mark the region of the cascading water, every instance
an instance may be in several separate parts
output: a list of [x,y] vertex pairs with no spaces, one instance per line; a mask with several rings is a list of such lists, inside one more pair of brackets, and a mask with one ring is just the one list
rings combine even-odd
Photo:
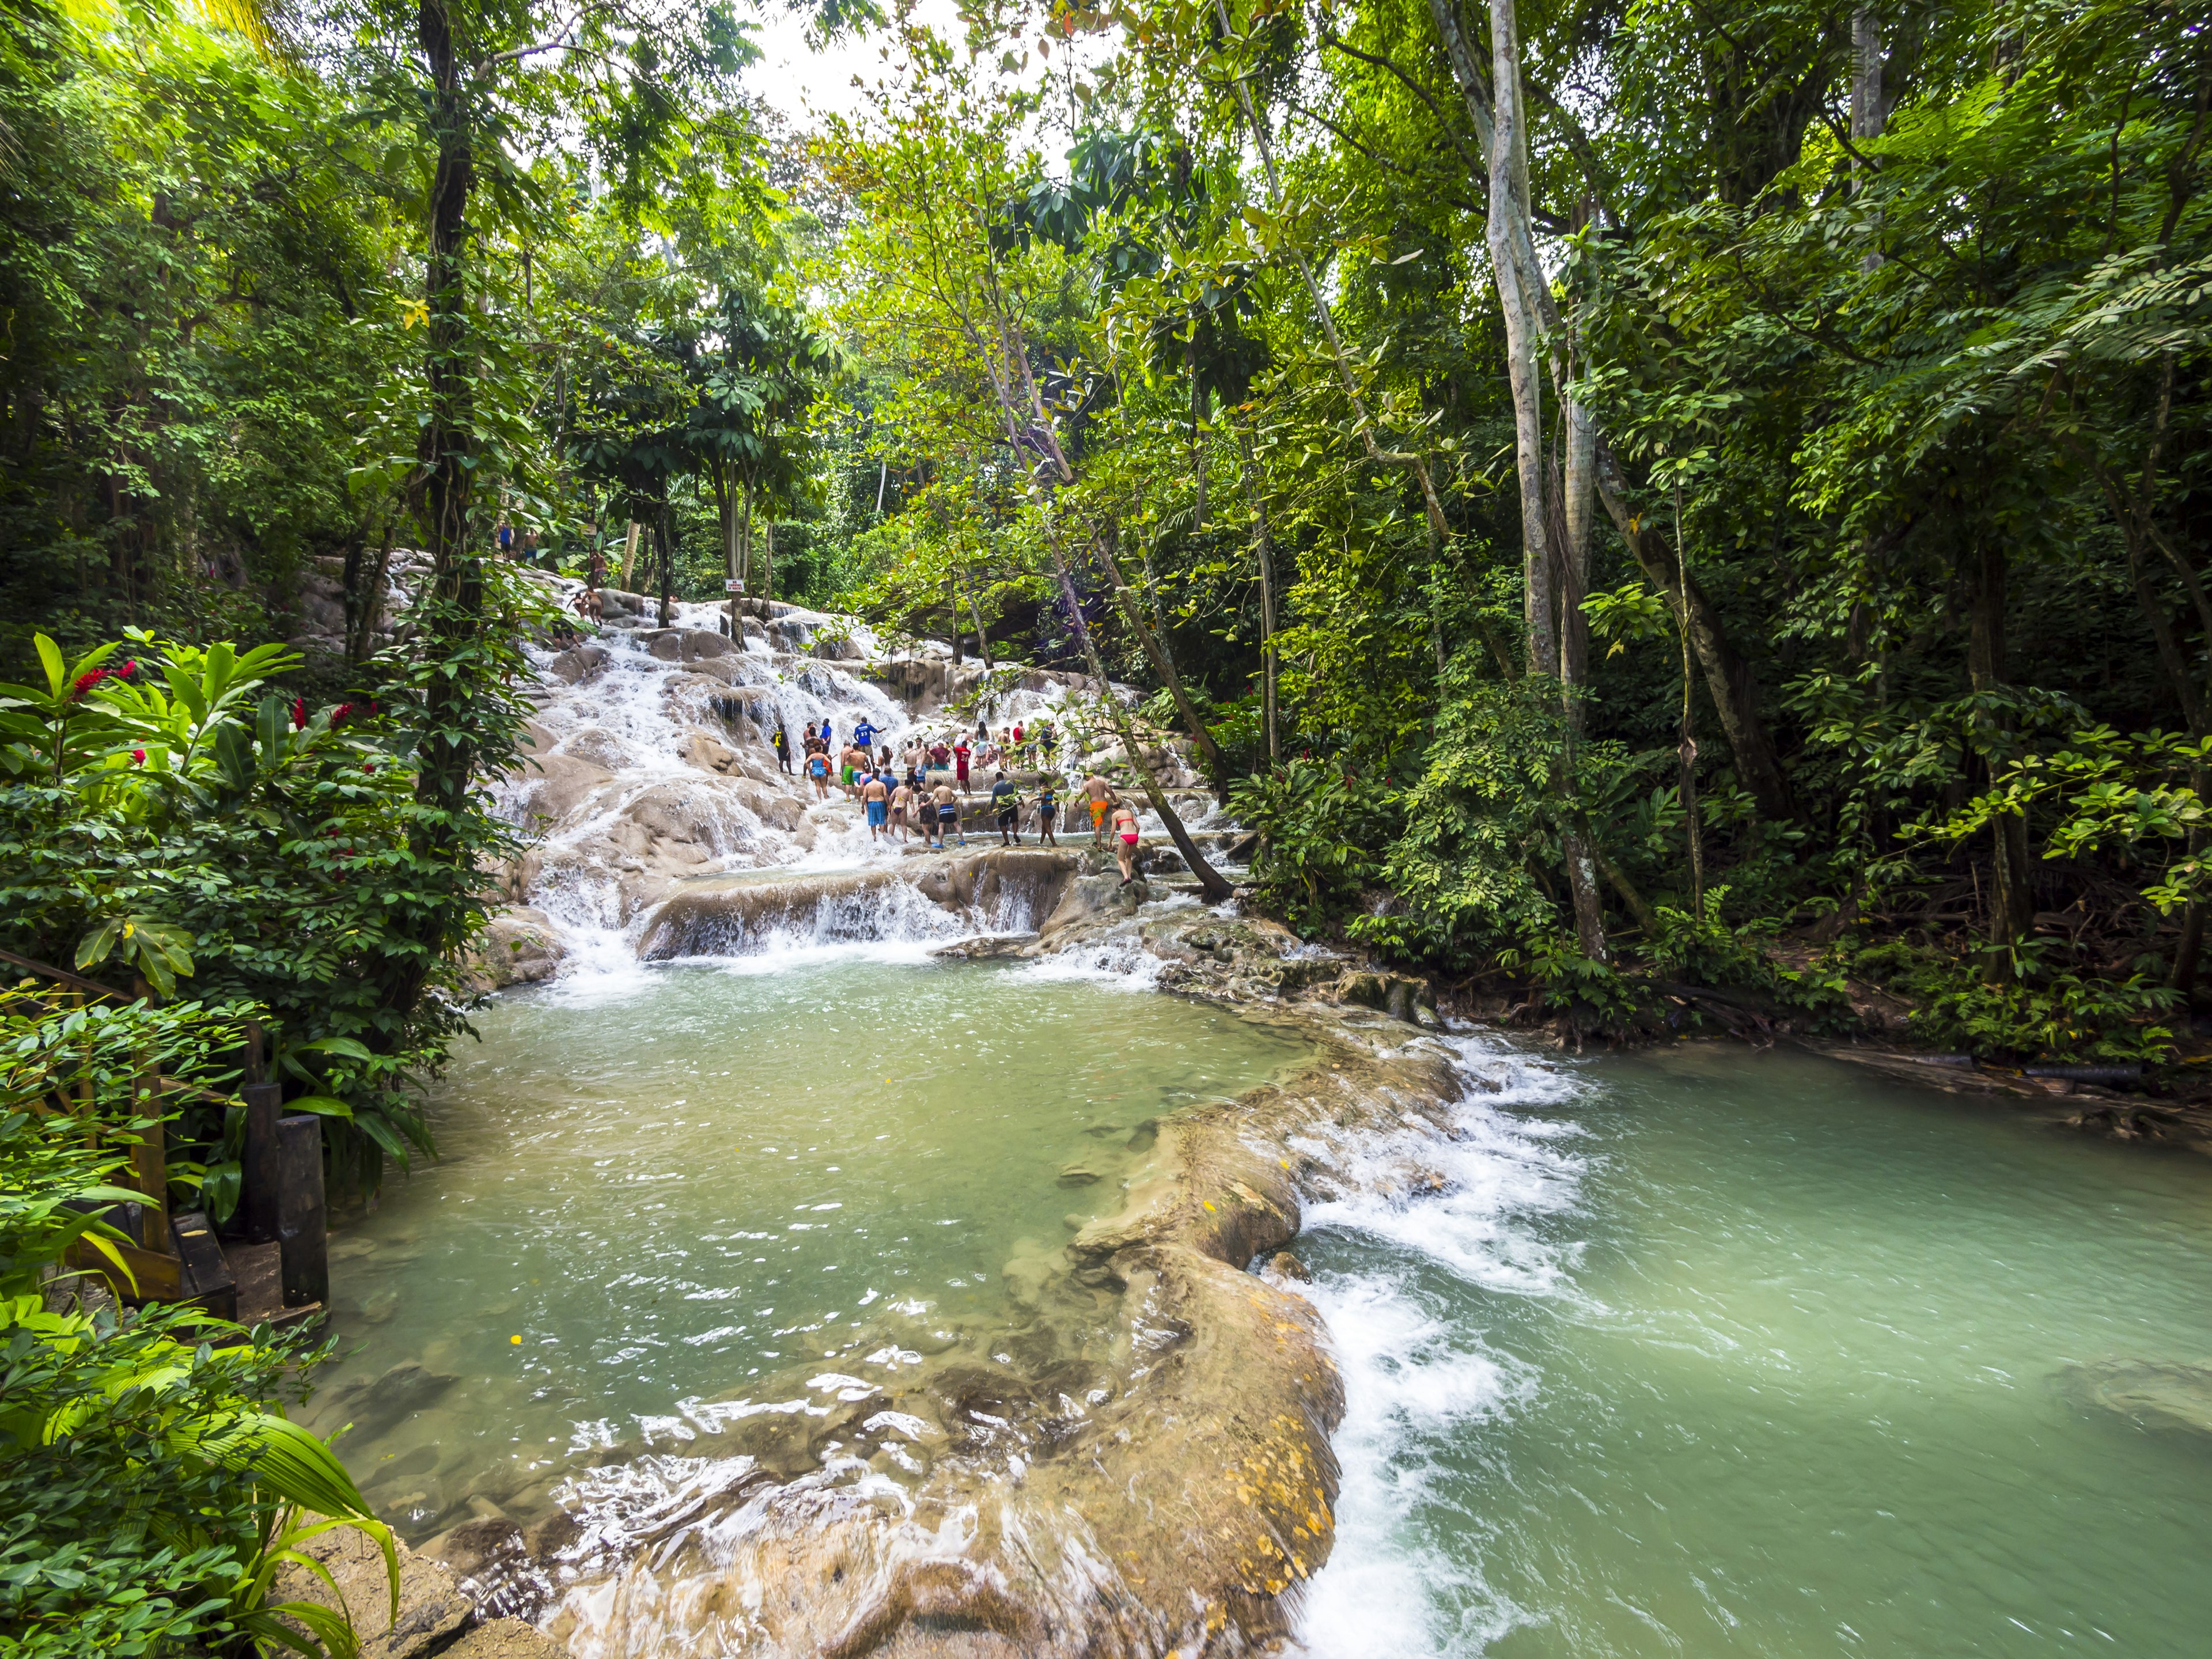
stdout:
[[1911,1091],[1812,1057],[1698,1043],[1653,1054],[1538,1066],[1486,1038],[1457,1044],[1480,1079],[1443,1133],[1412,1127],[1329,1152],[1299,1249],[1346,1378],[1337,1547],[1306,1595],[1300,1632],[1307,1659],[1710,1656],[2179,1654],[2197,1650],[2212,1606],[2202,1562],[2212,1536],[2203,1480],[2212,1462],[2212,1222],[2197,1163],[2058,1134],[2017,1109]]

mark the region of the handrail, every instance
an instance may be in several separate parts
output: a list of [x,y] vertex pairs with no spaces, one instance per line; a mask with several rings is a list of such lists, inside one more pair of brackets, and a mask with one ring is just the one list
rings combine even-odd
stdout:
[[125,1004],[143,1000],[125,994],[105,985],[45,963],[0,949],[0,960],[28,970],[33,974],[82,992],[104,997]]

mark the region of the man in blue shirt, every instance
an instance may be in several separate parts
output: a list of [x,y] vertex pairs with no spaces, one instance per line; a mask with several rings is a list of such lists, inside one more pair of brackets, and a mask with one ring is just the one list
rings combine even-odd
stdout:
[[879,731],[864,716],[855,726],[853,732],[853,740],[855,745],[872,754],[875,738]]

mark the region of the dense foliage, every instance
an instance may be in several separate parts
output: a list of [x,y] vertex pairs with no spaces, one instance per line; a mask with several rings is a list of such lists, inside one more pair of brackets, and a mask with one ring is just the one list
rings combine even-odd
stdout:
[[[295,1645],[306,1632],[337,1655],[353,1650],[351,1630],[320,1607],[270,1600],[276,1572],[315,1532],[341,1522],[363,1526],[392,1549],[342,1466],[321,1443],[283,1418],[283,1406],[324,1355],[303,1334],[243,1333],[189,1309],[154,1307],[120,1320],[111,1299],[64,1295],[91,1275],[58,1270],[66,1247],[116,1237],[99,1218],[134,1194],[112,1184],[140,1120],[131,1087],[145,1064],[200,1068],[238,1040],[238,1027],[191,1004],[58,1006],[49,995],[0,992],[0,1652],[23,1656],[132,1655]],[[116,1266],[108,1275],[127,1290],[128,1271]],[[108,1150],[97,1152],[85,1132],[95,1128]]]

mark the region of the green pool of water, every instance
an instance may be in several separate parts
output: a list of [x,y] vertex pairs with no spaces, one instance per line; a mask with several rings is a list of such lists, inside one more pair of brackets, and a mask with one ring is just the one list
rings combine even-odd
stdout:
[[440,1159],[388,1183],[376,1215],[333,1238],[333,1292],[343,1355],[307,1419],[322,1431],[357,1423],[340,1443],[374,1504],[416,1536],[461,1518],[469,1498],[488,1498],[527,1525],[571,1471],[610,1449],[704,1452],[731,1415],[791,1406],[812,1376],[963,1344],[987,1352],[1012,1315],[1006,1267],[1049,1259],[1084,1218],[1113,1207],[1164,1114],[1260,1083],[1306,1052],[1291,1036],[1220,1011],[1084,978],[1045,978],[1027,969],[827,953],[772,963],[655,969],[618,981],[507,995],[477,1018],[483,1043],[462,1042],[433,1103]]
[[1812,1057],[1708,1045],[1537,1069],[1474,1041],[1508,1085],[1464,1109],[1460,1141],[1419,1152],[1454,1182],[1439,1199],[1403,1205],[1351,1197],[1313,1211],[1302,1250],[1345,1359],[1348,1398],[1340,1545],[1307,1604],[1304,1638],[1316,1659],[1488,1654],[1504,1659],[1661,1656],[2188,1656],[2212,1652],[2212,1168],[2197,1157],[2109,1145],[2000,1105],[1915,1090]]

